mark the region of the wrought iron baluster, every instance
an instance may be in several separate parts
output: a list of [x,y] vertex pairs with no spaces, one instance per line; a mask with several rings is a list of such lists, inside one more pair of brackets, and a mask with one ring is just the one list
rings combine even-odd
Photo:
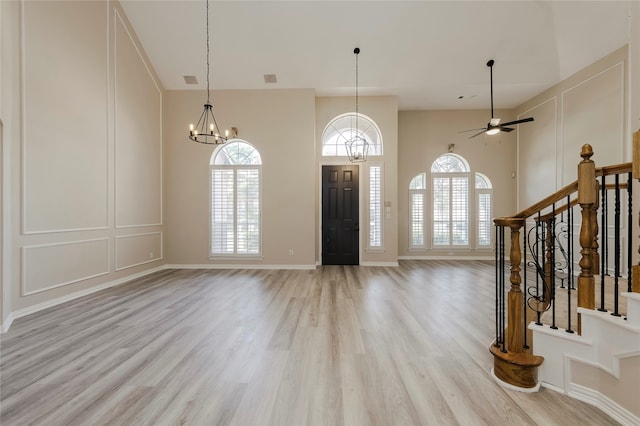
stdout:
[[[574,250],[573,237],[573,209],[576,207],[569,207],[567,211],[568,244],[567,242],[569,256],[568,265],[567,302],[567,328],[564,330],[568,333],[574,333],[571,326],[571,319],[572,315],[571,308],[571,297],[572,293],[575,289],[573,266],[573,254]],[[567,197],[567,202],[570,203],[570,196]]]
[[[524,223],[523,242],[523,247],[526,247],[523,251],[523,262],[524,268],[523,275],[524,291],[526,296],[527,282],[528,284],[527,277],[527,246],[527,224],[526,219]],[[527,299],[525,296],[523,299],[523,318],[525,318],[525,321],[523,321],[523,348],[528,349],[529,348],[527,340],[527,320],[526,322],[527,314]]]
[[621,246],[620,241],[620,221],[621,217],[620,206],[620,195],[619,174],[615,174],[615,183],[614,222],[615,226],[614,243],[615,248],[614,269],[614,312],[610,315],[617,316],[621,316],[619,312],[619,288],[620,266],[620,259],[621,255],[620,250]]
[[607,226],[607,210],[606,177],[604,174],[601,178],[601,224],[602,222],[601,231],[601,243],[602,249],[601,249],[600,288],[600,307],[597,309],[602,312],[606,312],[605,303],[605,277],[608,271],[607,259],[606,258],[608,253],[607,234],[608,227]]

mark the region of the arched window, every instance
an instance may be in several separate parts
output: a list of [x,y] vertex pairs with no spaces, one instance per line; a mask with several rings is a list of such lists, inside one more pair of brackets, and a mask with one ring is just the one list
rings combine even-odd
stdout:
[[[349,141],[352,137],[356,136],[356,113],[348,113],[339,116],[332,120],[326,127],[323,132],[322,139],[322,156],[347,156],[345,142]],[[381,133],[377,125],[368,117],[362,114],[357,114],[357,134],[366,140],[369,144],[369,148],[368,155],[383,155]]]
[[409,185],[409,248],[425,248],[425,209],[426,187],[426,174],[422,173],[415,176],[411,181]]
[[455,154],[446,154],[437,158],[433,163],[431,168],[432,180],[432,204],[433,208],[432,239],[433,246],[448,247],[469,247],[469,167],[467,161]]
[[476,204],[477,214],[477,243],[478,247],[490,247],[492,243],[492,187],[491,182],[488,177],[480,173],[475,173]]
[[248,142],[236,139],[228,142],[215,150],[210,159],[211,217],[210,235],[211,239],[210,256],[256,256],[261,254],[261,158],[259,152]]

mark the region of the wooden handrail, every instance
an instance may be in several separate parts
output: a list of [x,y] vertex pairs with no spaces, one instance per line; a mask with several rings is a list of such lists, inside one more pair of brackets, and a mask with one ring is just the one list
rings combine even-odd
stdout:
[[[540,218],[534,217],[535,222],[545,222],[550,219],[554,216],[562,213],[568,210],[568,208],[573,207],[577,204],[577,199],[572,199],[569,205],[565,204],[561,206],[556,208],[555,210],[544,215],[540,216]],[[616,185],[614,184],[606,184],[606,190],[616,190]],[[627,189],[628,186],[626,182],[618,184],[618,189]]]
[[[516,218],[528,218],[557,202],[578,190],[578,181],[576,180],[552,194],[522,211],[511,217]],[[622,164],[607,166],[594,169],[596,176],[607,176],[625,173],[630,173],[632,170],[632,163],[622,163]],[[615,189],[615,184],[606,184],[606,190]],[[627,189],[627,182],[619,184],[619,188],[623,189]],[[556,211],[556,213],[567,210],[565,205]],[[572,199],[571,206],[575,205],[576,201]]]
[[622,163],[622,164],[606,166],[600,167],[595,169],[596,171],[596,176],[606,176],[632,172],[632,163]]
[[565,204],[548,213],[544,215],[541,215],[540,218],[534,216],[534,220],[537,222],[545,222],[547,221],[556,215],[560,214],[568,210],[568,208],[573,207],[577,204],[577,199],[572,199],[569,205]]
[[555,193],[547,197],[535,204],[520,212],[512,217],[517,218],[525,219],[532,216],[539,211],[551,206],[552,204],[561,200],[571,194],[577,191],[579,182],[575,181],[559,190]]

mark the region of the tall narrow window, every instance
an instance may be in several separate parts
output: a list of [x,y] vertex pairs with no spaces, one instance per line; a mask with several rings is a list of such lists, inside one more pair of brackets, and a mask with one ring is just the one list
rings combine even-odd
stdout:
[[247,142],[239,140],[235,140],[220,146],[213,154],[210,161],[211,179],[211,243],[210,254],[214,256],[230,256],[261,255],[261,159],[257,150]]
[[469,166],[463,158],[454,154],[445,154],[434,161],[431,168],[432,176],[432,200],[433,204],[432,241],[434,246],[464,247],[469,246]]
[[409,248],[425,248],[425,228],[424,224],[425,218],[424,210],[426,194],[426,173],[421,173],[412,179],[409,186]]
[[369,248],[382,248],[382,190],[381,186],[382,182],[381,175],[381,166],[377,165],[369,166],[369,243],[368,241]]
[[488,177],[480,173],[475,173],[475,183],[477,206],[477,243],[478,247],[491,247],[492,243],[492,186]]

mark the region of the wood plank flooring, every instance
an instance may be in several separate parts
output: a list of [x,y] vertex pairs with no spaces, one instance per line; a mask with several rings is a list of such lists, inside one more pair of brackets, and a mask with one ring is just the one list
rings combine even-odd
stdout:
[[0,341],[0,425],[24,425],[416,425],[608,425],[616,423],[596,408],[546,389],[531,395],[505,390],[495,383],[490,374],[493,361],[488,349],[494,333],[494,270],[492,262],[400,261],[400,267],[323,266],[313,271],[279,270],[167,270],[16,320]]

